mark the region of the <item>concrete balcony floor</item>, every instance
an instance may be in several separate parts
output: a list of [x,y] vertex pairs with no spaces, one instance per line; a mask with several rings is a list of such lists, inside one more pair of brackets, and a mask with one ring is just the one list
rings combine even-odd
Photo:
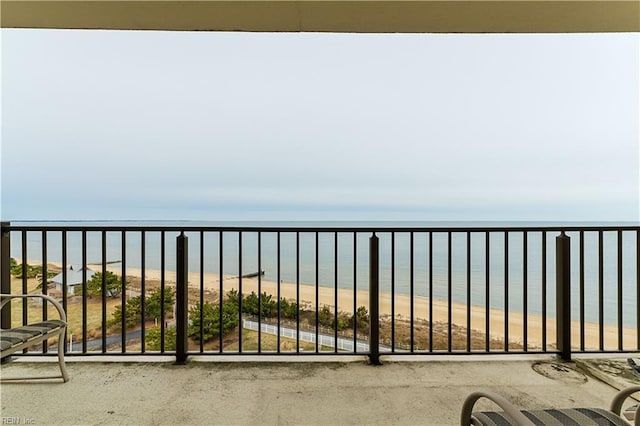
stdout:
[[[617,383],[624,387],[624,381],[610,384],[591,375],[585,368],[585,362],[561,363],[551,356],[537,357],[508,356],[404,357],[386,358],[384,366],[369,366],[361,357],[345,358],[316,357],[276,358],[276,362],[264,362],[264,357],[243,357],[229,362],[229,358],[192,357],[186,366],[172,365],[172,358],[144,357],[68,357],[69,382],[51,381],[6,383],[1,386],[2,423],[49,425],[204,425],[215,424],[264,425],[333,425],[338,424],[361,425],[458,425],[462,402],[469,393],[482,389],[498,392],[521,408],[567,407],[586,406],[608,408]],[[50,374],[57,372],[57,363],[32,357],[23,357],[2,365],[2,376]],[[490,403],[484,403],[478,408],[495,409]],[[616,358],[620,365],[626,365],[626,358]]]

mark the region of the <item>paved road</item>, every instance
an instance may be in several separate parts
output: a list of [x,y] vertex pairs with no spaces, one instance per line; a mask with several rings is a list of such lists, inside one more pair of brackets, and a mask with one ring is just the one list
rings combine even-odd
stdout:
[[[97,339],[87,340],[87,350],[96,350],[94,349],[102,350],[102,339],[101,338]],[[107,336],[106,341],[107,346],[121,343],[121,335],[113,335],[111,336]],[[82,342],[74,341],[73,344],[73,348],[68,348],[66,353],[75,353],[82,352]],[[140,330],[127,333],[126,340],[131,340],[136,339],[141,337],[141,331]],[[48,353],[57,353],[57,346],[52,346],[48,348]]]
[[[87,350],[102,349],[102,339],[100,338],[98,339],[89,340],[85,343],[87,343]],[[118,344],[121,342],[121,335],[112,335],[106,337],[106,343],[107,347],[111,345]],[[141,336],[141,331],[140,330],[127,333],[126,338],[128,340],[139,339]],[[73,347],[78,351],[82,351],[82,342],[74,342]],[[72,348],[68,348],[68,352],[72,352]]]

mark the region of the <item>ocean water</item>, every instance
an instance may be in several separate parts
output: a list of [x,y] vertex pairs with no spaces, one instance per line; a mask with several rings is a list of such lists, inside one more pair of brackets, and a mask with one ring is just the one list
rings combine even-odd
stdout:
[[[12,225],[156,226],[185,227],[215,226],[238,227],[319,228],[319,232],[262,232],[242,232],[242,239],[236,231],[223,232],[223,273],[228,276],[265,270],[265,280],[317,285],[333,288],[367,289],[369,284],[369,232],[355,233],[343,228],[403,228],[396,233],[379,232],[380,262],[380,291],[391,292],[393,284],[395,294],[433,295],[434,299],[447,300],[450,285],[452,302],[467,303],[469,281],[471,305],[485,306],[488,283],[490,308],[504,309],[506,303],[511,311],[523,312],[526,291],[528,313],[539,314],[543,311],[543,283],[546,277],[547,315],[555,314],[555,238],[560,232],[548,232],[546,236],[546,274],[543,274],[543,238],[541,232],[528,232],[526,245],[523,232],[509,233],[507,241],[503,232],[489,232],[489,253],[487,257],[485,232],[471,232],[467,241],[467,232],[452,233],[438,232],[438,228],[453,227],[485,228],[491,227],[611,226],[605,223],[473,222],[155,222],[16,223]],[[584,263],[585,319],[591,323],[599,320],[599,299],[604,298],[604,322],[616,324],[618,312],[618,279],[622,282],[622,307],[625,326],[635,327],[637,323],[638,271],[638,231],[624,231],[620,243],[616,231],[603,232],[603,255],[602,271],[604,292],[599,295],[599,232],[584,232]],[[201,233],[185,232],[189,239],[189,271],[220,272],[220,232]],[[160,269],[163,263],[166,271],[175,271],[175,248],[177,231],[166,232],[163,257],[160,232],[148,231],[145,235],[145,264],[148,269]],[[578,232],[568,232],[571,242],[572,317],[579,320],[580,268]],[[141,232],[127,232],[124,243],[127,268],[141,268]],[[104,258],[110,262],[122,261],[123,248],[122,232],[110,231],[106,233]],[[69,231],[67,235],[67,264],[82,264],[81,232]],[[87,263],[101,263],[102,257],[102,232],[87,232]],[[62,263],[61,232],[47,232],[47,261]],[[27,232],[27,259],[41,260],[43,241],[41,232]],[[22,258],[22,234],[13,232],[11,256]],[[432,228],[434,232],[408,232],[413,228]],[[321,232],[326,227],[336,228],[329,232]],[[505,301],[505,287],[508,282],[508,297]]]

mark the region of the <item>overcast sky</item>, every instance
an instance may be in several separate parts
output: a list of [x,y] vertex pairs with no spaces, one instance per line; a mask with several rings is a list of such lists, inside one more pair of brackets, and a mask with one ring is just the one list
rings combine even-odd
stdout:
[[2,29],[2,75],[1,218],[5,220],[50,219],[355,220],[468,220],[639,221],[640,69],[640,34],[508,35],[395,35],[15,30]]

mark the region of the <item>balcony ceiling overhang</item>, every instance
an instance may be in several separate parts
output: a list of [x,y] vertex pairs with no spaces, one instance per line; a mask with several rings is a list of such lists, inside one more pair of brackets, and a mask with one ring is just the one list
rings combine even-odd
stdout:
[[344,0],[338,1],[207,1],[173,0],[156,1],[80,0],[2,0],[0,14],[1,27],[8,28],[147,30],[205,31],[388,33],[563,33],[586,32],[640,32],[640,1],[597,0],[497,1],[473,0],[445,1],[401,1],[395,0],[361,1]]

